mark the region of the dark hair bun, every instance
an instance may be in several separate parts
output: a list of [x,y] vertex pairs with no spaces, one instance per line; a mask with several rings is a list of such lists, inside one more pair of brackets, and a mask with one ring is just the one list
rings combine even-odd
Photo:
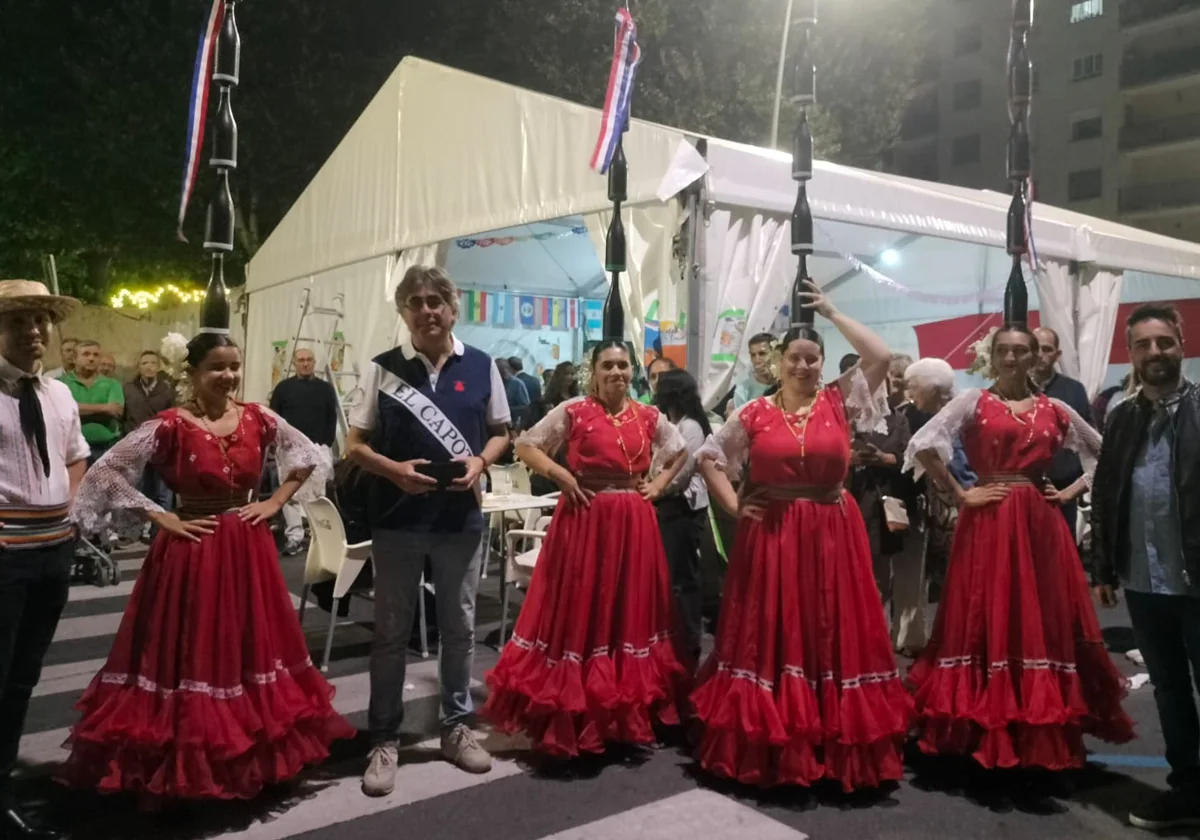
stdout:
[[220,333],[201,333],[188,342],[186,360],[189,367],[194,369],[200,365],[212,350],[225,347],[239,347],[228,334]]

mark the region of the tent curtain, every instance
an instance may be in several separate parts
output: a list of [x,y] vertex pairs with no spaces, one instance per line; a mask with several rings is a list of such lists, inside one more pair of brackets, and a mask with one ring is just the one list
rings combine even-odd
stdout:
[[1105,382],[1113,340],[1117,327],[1118,310],[1120,305],[1124,278],[1124,272],[1085,266],[1080,271],[1078,297],[1078,342],[1080,366],[1078,378],[1082,381],[1090,397],[1095,397]]
[[707,337],[708,347],[703,355],[700,379],[703,401],[709,407],[717,404],[744,372],[747,340],[756,333],[771,329],[795,274],[796,262],[790,251],[790,229],[787,220],[742,209],[720,208],[712,213],[704,230],[707,268],[705,272],[709,305],[701,327],[701,336]]
[[[627,246],[627,270],[621,274],[621,298],[626,314],[626,329],[638,359],[644,359],[646,312],[655,300],[666,299],[675,300],[678,272],[675,267],[674,244],[682,219],[679,201],[672,200],[660,205],[644,205],[623,209],[622,220],[625,226]],[[608,226],[612,217],[611,209],[584,216],[585,224],[601,264],[604,265]]]
[[1069,263],[1053,260],[1044,260],[1034,274],[1039,302],[1040,325],[1052,329],[1059,336],[1059,347],[1062,352],[1059,362],[1061,372],[1071,378],[1080,379],[1080,360],[1077,343],[1075,302],[1076,280]]

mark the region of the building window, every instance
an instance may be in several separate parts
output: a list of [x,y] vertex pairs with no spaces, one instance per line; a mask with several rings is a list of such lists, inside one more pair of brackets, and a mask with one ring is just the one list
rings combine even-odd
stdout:
[[1081,2],[1075,2],[1071,4],[1070,13],[1070,23],[1076,23],[1101,16],[1103,13],[1103,0],[1081,0]]
[[1074,58],[1072,66],[1072,81],[1079,81],[1099,76],[1103,73],[1103,56],[1101,52]]
[[1068,174],[1068,200],[1073,202],[1102,197],[1102,169],[1079,170]]
[[969,110],[980,107],[981,101],[981,83],[979,79],[954,83],[952,98],[953,109],[957,111]]
[[1071,131],[1071,142],[1075,142],[1092,139],[1100,138],[1102,135],[1102,116],[1091,116],[1077,119],[1072,122]]
[[955,165],[961,165],[979,162],[981,155],[981,137],[979,133],[954,137],[952,144],[952,151],[951,162]]
[[957,29],[954,34],[954,56],[960,56],[978,52],[982,46],[982,31],[979,23]]

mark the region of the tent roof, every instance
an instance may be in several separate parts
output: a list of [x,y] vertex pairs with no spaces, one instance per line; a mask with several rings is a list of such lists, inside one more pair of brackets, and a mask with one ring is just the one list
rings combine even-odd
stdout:
[[[247,290],[251,293],[292,280],[421,245],[610,208],[606,179],[591,171],[588,159],[599,132],[600,111],[408,56],[399,65],[247,267]],[[628,183],[629,204],[652,202],[685,134],[635,120],[623,143],[631,162]]]
[[[868,228],[885,228],[902,232],[1003,247],[1009,197],[997,192],[969,189],[817,161],[808,193],[815,218],[864,225],[863,236],[870,239]],[[1034,203],[1034,243],[1039,255],[1165,275],[1200,279],[1200,244],[1182,241],[1056,207]],[[710,167],[708,197],[716,203],[790,215],[797,194],[790,176],[790,154],[718,140],[710,140],[707,157]],[[855,250],[859,255],[872,253],[865,248]]]

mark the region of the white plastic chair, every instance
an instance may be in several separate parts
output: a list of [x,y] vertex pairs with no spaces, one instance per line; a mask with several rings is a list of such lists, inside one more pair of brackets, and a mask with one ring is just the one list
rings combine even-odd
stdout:
[[[531,478],[528,468],[522,462],[515,462],[509,465],[493,466],[488,469],[489,489],[492,494],[498,496],[521,495],[532,495]],[[489,516],[486,536],[487,540],[481,571],[481,578],[487,578],[491,549],[491,535],[502,533],[502,527],[505,521],[520,522],[519,512],[508,513],[494,513]],[[499,549],[503,551],[502,544]]]
[[[508,531],[506,535],[506,584],[502,592],[502,610],[499,637],[499,647],[503,648],[506,641],[510,592],[513,588],[528,587],[533,575],[541,550],[546,531],[551,521],[551,515],[540,515],[535,519],[530,527]],[[516,549],[517,543],[523,540],[527,541],[529,547],[519,553]]]
[[372,557],[372,541],[350,544],[346,540],[345,528],[337,508],[328,498],[323,497],[303,504],[311,531],[311,537],[306,564],[304,582],[298,619],[302,623],[312,584],[334,579],[333,600],[321,667],[323,672],[328,670],[335,628],[338,623],[338,609],[342,599],[351,595],[372,596],[366,591],[351,591],[351,587],[366,564]]

